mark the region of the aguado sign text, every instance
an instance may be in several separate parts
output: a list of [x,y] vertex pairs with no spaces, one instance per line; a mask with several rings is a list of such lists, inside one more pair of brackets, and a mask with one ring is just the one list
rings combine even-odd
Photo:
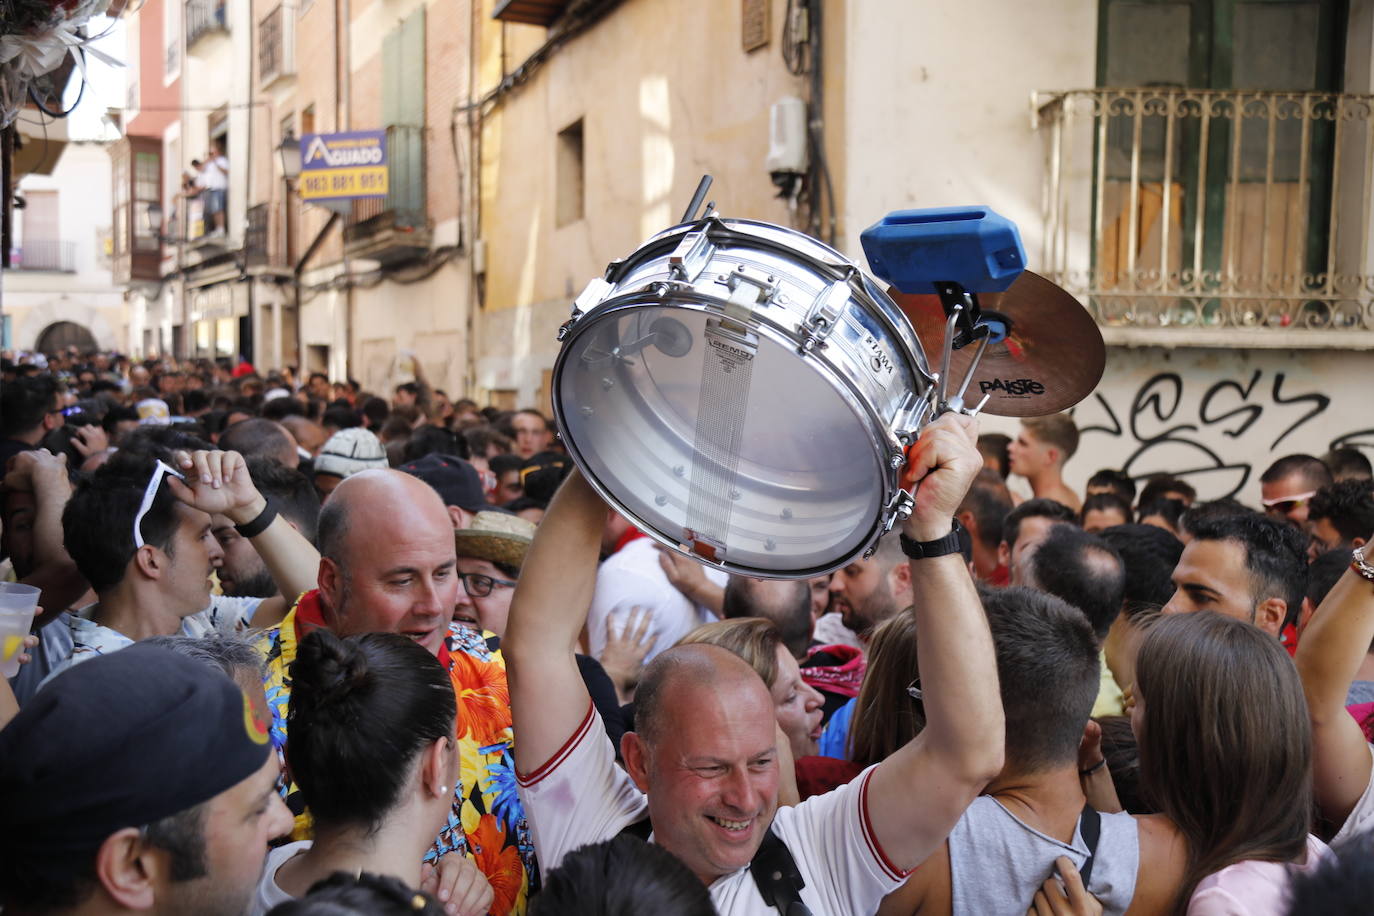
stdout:
[[302,139],[300,195],[305,200],[334,200],[386,196],[388,192],[387,139],[384,129],[330,134],[306,134]]

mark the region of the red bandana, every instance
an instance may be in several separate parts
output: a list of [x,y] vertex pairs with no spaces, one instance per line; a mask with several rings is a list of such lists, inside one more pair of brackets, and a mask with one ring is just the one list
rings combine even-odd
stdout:
[[866,669],[866,659],[862,651],[852,646],[837,644],[815,647],[809,650],[808,657],[818,652],[824,652],[843,660],[841,665],[805,667],[800,669],[803,681],[812,687],[848,697],[857,697]]
[[624,547],[631,542],[638,539],[646,537],[644,533],[633,527],[629,527],[615,544],[611,552],[611,556],[617,553]]

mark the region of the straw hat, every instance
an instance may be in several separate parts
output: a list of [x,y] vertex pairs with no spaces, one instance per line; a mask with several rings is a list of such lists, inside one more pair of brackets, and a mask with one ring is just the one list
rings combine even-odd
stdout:
[[485,560],[517,568],[521,566],[536,529],[534,524],[516,515],[493,511],[484,511],[476,514],[470,527],[455,531],[456,551],[458,556]]

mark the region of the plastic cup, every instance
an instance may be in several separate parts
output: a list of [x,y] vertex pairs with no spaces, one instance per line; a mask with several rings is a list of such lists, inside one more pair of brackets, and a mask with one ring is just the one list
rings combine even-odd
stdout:
[[0,676],[8,679],[15,676],[19,669],[18,656],[22,653],[25,639],[30,634],[40,592],[40,588],[16,583],[0,582]]

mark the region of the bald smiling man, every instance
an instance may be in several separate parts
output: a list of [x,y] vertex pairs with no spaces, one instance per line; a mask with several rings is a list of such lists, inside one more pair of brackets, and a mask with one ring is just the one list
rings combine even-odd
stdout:
[[[514,597],[503,649],[509,661],[512,704],[521,730],[516,756],[518,782],[543,868],[557,868],[567,852],[648,826],[656,843],[677,855],[708,888],[716,909],[725,916],[777,914],[799,902],[818,915],[868,914],[941,844],[968,805],[1002,766],[1004,724],[991,636],[968,569],[958,551],[942,553],[956,511],[981,464],[974,420],[950,414],[927,427],[910,457],[910,472],[919,481],[915,512],[903,525],[912,552],[926,557],[909,561],[916,606],[917,643],[928,724],[922,735],[842,788],[784,809],[778,805],[780,751],[772,698],[759,675],[734,654],[714,646],[695,644],[670,648],[647,665],[636,695],[636,730],[621,738],[625,769],[619,769],[575,664],[575,652],[595,585],[598,539],[606,507],[577,471],[565,482],[533,540]],[[783,889],[766,875],[795,873]]]
[[[288,672],[300,639],[313,629],[324,627],[341,636],[373,632],[400,633],[434,653],[449,672],[459,703],[455,734],[467,780],[454,787],[451,818],[426,857],[428,862],[450,853],[469,855],[483,869],[495,892],[494,913],[522,909],[534,871],[533,850],[518,841],[527,828],[519,802],[504,788],[513,778],[510,763],[514,743],[504,665],[500,653],[491,651],[483,634],[453,621],[459,585],[453,527],[441,498],[428,484],[407,474],[391,470],[363,470],[338,484],[321,512],[318,533],[321,556],[317,589],[304,594],[280,625],[264,634],[259,644],[267,659],[266,689],[273,717],[273,739],[280,752],[286,747],[290,686]],[[296,786],[288,788],[287,802],[297,820],[293,839],[308,839],[308,820]]]

